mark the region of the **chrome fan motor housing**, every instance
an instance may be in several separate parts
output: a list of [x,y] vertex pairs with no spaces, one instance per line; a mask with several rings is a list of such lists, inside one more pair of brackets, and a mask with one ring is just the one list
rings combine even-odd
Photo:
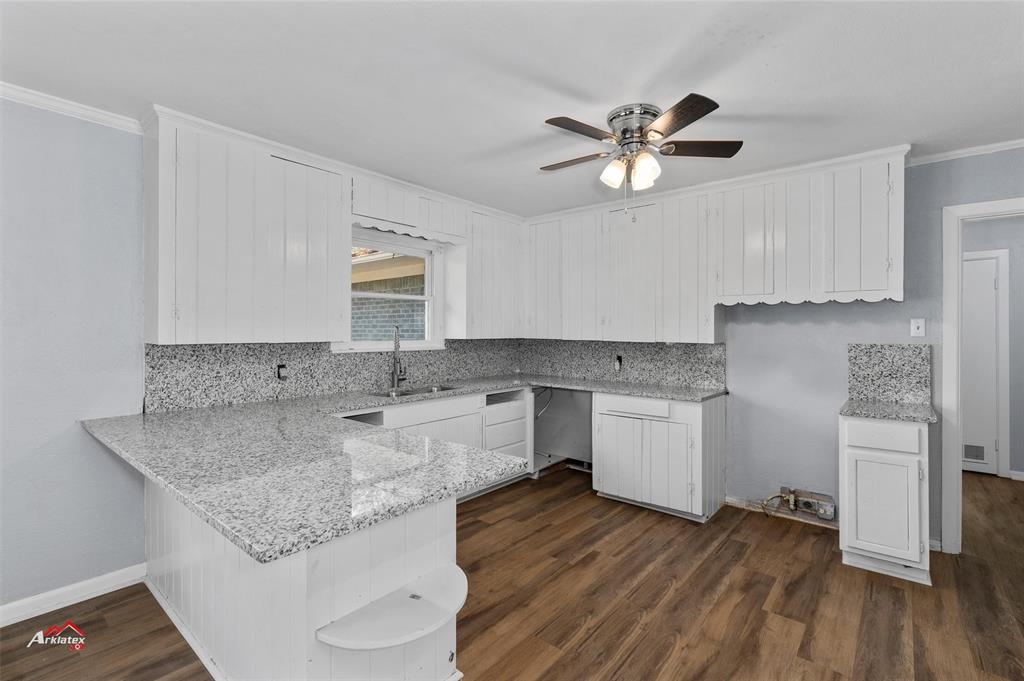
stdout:
[[643,130],[661,114],[662,110],[655,105],[644,103],[636,103],[618,107],[609,113],[607,119],[608,126],[617,137],[620,148],[624,154],[634,154],[644,149],[648,145],[643,136]]

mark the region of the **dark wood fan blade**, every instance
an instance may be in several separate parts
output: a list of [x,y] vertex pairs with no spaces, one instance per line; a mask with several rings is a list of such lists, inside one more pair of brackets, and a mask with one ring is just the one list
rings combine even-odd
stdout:
[[699,157],[732,158],[743,145],[743,141],[669,141],[662,144],[660,148],[660,153],[666,156]]
[[547,171],[557,170],[609,156],[609,152],[601,152],[545,166],[540,168],[540,170]]
[[562,129],[602,141],[615,139],[614,134],[608,131],[597,128],[568,117],[555,117],[545,121],[546,123]]
[[719,105],[711,99],[695,93],[691,93],[663,113],[643,130],[646,138],[652,131],[659,133],[662,138],[668,137],[717,109]]

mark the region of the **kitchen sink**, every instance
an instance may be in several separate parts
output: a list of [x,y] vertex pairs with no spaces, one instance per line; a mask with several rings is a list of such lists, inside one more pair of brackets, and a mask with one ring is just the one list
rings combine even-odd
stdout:
[[430,386],[409,388],[392,389],[385,392],[370,393],[375,396],[388,397],[398,397],[423,394],[443,392],[456,389],[452,386],[440,385],[434,385]]

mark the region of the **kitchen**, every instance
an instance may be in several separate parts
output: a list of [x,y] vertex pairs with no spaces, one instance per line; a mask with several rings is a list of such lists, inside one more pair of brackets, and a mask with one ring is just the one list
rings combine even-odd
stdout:
[[[762,88],[748,72],[725,84],[689,75],[643,89],[590,81],[583,96],[565,81],[587,79],[581,63],[547,76],[536,70],[574,6],[403,4],[246,5],[244,19],[227,6],[64,6],[90,41],[79,77],[54,55],[71,29],[44,6],[3,2],[4,308],[2,677],[391,679],[526,678],[906,678],[931,670],[936,678],[1018,678],[1024,654],[1010,567],[977,536],[983,501],[958,492],[1001,483],[1015,500],[1015,477],[961,475],[956,352],[943,320],[951,320],[947,215],[965,224],[1024,213],[1021,5],[909,4],[883,10],[894,28],[922,24],[949,40],[974,25],[973,58],[937,39],[914,47],[930,59],[903,59],[898,29],[877,38],[899,64],[882,82],[843,81],[887,128],[853,117],[849,140],[799,141],[838,130],[838,107],[823,95],[813,115],[776,116],[733,88]],[[814,19],[857,30],[825,47],[798,5],[717,6],[713,3],[658,6],[672,16],[695,12],[694,40],[724,59],[703,36],[745,25],[725,42],[745,50],[753,34],[779,50],[773,66],[794,93],[811,81],[805,55],[827,48],[833,65],[875,60],[859,42],[876,19],[853,4],[814,7]],[[337,108],[342,121],[373,113],[373,138],[397,128],[403,111],[421,91],[424,54],[448,68],[451,89],[475,102],[473,60],[550,96],[506,97],[509,142],[494,142],[487,121],[468,120],[452,164],[442,162],[439,128],[462,104],[429,92],[405,142],[332,137],[336,123],[307,113]],[[328,28],[356,46],[383,39],[393,52],[366,67],[340,65],[359,94],[289,81],[311,58],[300,50],[276,70],[254,47],[250,55],[291,98],[269,98],[256,69],[231,57],[248,49],[225,33],[234,18],[252,36],[267,36],[283,20],[329,56]],[[520,54],[511,35],[482,50],[478,27],[533,26],[532,11],[550,19],[538,55]],[[111,61],[150,41],[169,50],[172,26],[195,30],[196,55],[144,54],[145,77]],[[967,97],[982,90],[981,73],[990,78],[988,118],[964,132],[975,111],[926,106],[924,94]],[[36,631],[67,622],[84,634],[84,650],[26,646]],[[217,66],[186,90],[179,87],[189,59]],[[953,83],[926,78],[928,61],[960,65]],[[237,96],[213,95],[224,72],[239,77]],[[885,648],[880,623],[896,618],[904,632]],[[393,21],[390,35],[361,35],[358,26]],[[160,634],[159,645],[133,638],[133,622]],[[103,46],[104,24],[135,27]]]

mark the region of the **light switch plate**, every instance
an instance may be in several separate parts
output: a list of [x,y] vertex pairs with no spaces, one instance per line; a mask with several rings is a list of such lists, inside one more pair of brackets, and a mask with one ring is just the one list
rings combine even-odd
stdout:
[[925,337],[925,319],[921,318],[912,318],[910,321],[910,337]]

